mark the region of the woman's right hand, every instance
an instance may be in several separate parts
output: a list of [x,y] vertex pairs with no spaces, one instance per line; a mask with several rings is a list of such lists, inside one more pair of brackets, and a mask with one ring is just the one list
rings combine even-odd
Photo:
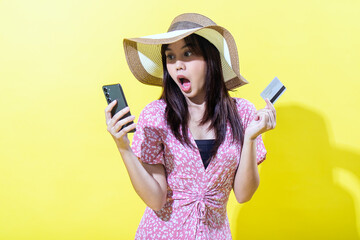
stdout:
[[117,100],[113,100],[107,107],[106,106],[105,113],[107,128],[108,132],[111,134],[119,150],[128,150],[130,147],[130,142],[127,136],[127,133],[132,130],[136,128],[136,124],[134,123],[126,127],[125,127],[121,130],[122,126],[133,121],[135,118],[135,116],[130,116],[123,119],[121,119],[125,114],[129,112],[129,107],[127,107],[121,110],[112,117],[111,116],[111,111],[116,104]]

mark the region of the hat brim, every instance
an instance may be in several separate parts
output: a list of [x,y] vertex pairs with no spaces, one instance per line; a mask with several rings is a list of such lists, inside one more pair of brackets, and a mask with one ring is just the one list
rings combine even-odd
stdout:
[[124,39],[123,43],[127,62],[131,71],[138,80],[143,83],[153,85],[162,86],[163,71],[161,53],[161,45],[174,43],[194,33],[199,35],[205,38],[213,44],[220,52],[222,68],[225,82],[227,89],[233,89],[248,83],[248,81],[240,74],[239,67],[239,63],[236,45],[232,35],[225,28],[215,25],[216,26],[211,26],[181,30],[177,30],[165,33],[138,38],[134,38]]

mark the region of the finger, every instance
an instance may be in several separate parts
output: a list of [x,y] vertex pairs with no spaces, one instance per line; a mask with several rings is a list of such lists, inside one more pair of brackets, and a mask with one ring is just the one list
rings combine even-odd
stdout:
[[269,116],[266,112],[262,112],[260,116],[260,124],[262,131],[266,130],[268,126],[269,122]]
[[124,136],[124,135],[129,133],[132,130],[136,128],[136,123],[134,123],[124,128],[119,132],[115,134],[115,136],[116,138],[120,138]]
[[111,112],[114,106],[116,105],[117,101],[115,100],[111,102],[105,109],[105,113],[106,123],[107,123],[107,125],[110,120],[112,116],[111,117]]
[[274,106],[270,101],[269,99],[266,99],[267,106],[266,107],[272,111],[276,118],[276,110]]
[[258,115],[262,115],[271,113],[271,110],[266,108],[264,108],[259,110],[255,113]]
[[275,117],[271,111],[268,112],[269,117],[268,124],[270,129],[271,129],[275,128],[276,122]]
[[276,111],[273,104],[272,104],[268,98],[265,99],[266,105],[265,109],[267,109],[271,111],[271,115],[272,115],[275,121],[276,121]]
[[274,109],[274,106],[273,105],[268,98],[265,99],[266,105],[266,107],[264,108],[270,109]]
[[265,129],[267,130],[274,129],[276,125],[276,117],[270,109],[262,109],[264,110],[260,113],[267,119]]
[[131,122],[135,119],[135,116],[131,116],[127,117],[119,121],[115,124],[114,129],[115,132],[119,132],[122,127],[127,124]]
[[266,118],[266,124],[265,128],[267,129],[271,129],[273,128],[275,124],[274,124],[276,121],[275,116],[272,111],[273,110],[267,109],[269,108],[266,108],[259,110],[259,114],[264,118]]
[[126,107],[122,109],[114,115],[111,119],[109,123],[109,125],[113,126],[126,114],[130,111],[129,107]]
[[256,112],[253,118],[253,121],[259,121],[260,117],[260,113],[258,112]]
[[273,108],[269,110],[269,113],[275,123],[276,121],[276,112],[275,108]]
[[275,127],[275,120],[273,115],[271,111],[272,110],[266,109],[262,109],[259,113],[260,119],[261,117],[260,124],[261,128],[265,131],[272,129]]
[[265,99],[266,104],[265,109],[268,109],[274,112],[276,112],[276,111],[273,104],[272,104],[268,98]]

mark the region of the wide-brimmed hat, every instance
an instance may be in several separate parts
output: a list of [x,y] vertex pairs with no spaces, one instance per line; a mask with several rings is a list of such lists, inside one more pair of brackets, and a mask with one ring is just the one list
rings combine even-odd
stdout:
[[186,13],[175,17],[166,33],[159,34],[136,38],[125,38],[123,42],[127,62],[131,71],[139,81],[146,84],[162,86],[163,76],[163,69],[161,53],[161,44],[170,44],[182,39],[194,33],[203,37],[213,44],[220,52],[222,68],[224,79],[227,89],[233,89],[248,83],[240,74],[238,55],[235,41],[229,31],[222,27],[217,25],[210,19],[202,15],[195,13]]

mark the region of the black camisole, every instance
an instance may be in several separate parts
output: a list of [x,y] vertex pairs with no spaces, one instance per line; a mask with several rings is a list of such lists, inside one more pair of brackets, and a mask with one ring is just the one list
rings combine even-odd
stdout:
[[206,139],[204,140],[195,140],[196,143],[200,153],[205,169],[206,169],[210,161],[208,161],[209,157],[210,157],[211,151],[215,143],[215,139]]

